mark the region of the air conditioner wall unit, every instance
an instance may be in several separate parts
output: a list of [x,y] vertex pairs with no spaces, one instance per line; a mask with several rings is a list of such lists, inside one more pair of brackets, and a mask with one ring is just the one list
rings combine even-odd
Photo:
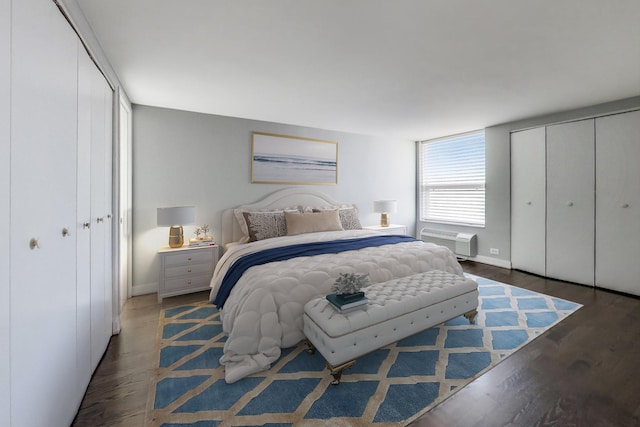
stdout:
[[457,255],[464,256],[476,256],[477,252],[477,238],[476,234],[466,233],[461,233],[449,231],[424,228],[420,231],[420,238],[426,242],[431,242],[448,248]]

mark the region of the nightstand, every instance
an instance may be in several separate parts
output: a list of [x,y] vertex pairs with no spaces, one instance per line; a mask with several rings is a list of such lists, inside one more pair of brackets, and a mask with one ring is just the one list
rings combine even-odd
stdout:
[[195,247],[184,246],[180,248],[163,247],[158,252],[160,256],[160,273],[158,287],[158,302],[161,303],[163,298],[178,295],[201,291],[210,289],[210,283],[215,266],[218,260],[218,245]]
[[386,227],[378,225],[372,226],[364,226],[363,229],[372,230],[393,234],[406,235],[407,233],[407,228],[403,225],[392,224]]

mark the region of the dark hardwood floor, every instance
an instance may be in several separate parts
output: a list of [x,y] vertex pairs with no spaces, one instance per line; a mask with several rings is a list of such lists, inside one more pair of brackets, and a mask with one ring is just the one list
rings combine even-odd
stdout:
[[[465,271],[512,285],[581,303],[584,307],[471,383],[413,423],[412,427],[521,426],[640,426],[640,299],[605,291],[539,277],[525,273],[472,262],[462,262]],[[112,338],[105,355],[93,376],[73,426],[143,426],[149,382],[153,369],[159,309],[207,299],[208,292],[193,294],[165,299],[162,305],[157,304],[155,294],[132,298],[126,303],[122,318],[122,333]]]
[[160,309],[208,299],[208,291],[164,299],[162,304],[158,304],[156,293],[132,298],[126,302],[121,318],[121,333],[112,337],[105,353],[91,380],[77,415],[72,425],[80,427],[109,426],[135,427],[144,426],[145,412],[150,379],[153,372],[157,331]]

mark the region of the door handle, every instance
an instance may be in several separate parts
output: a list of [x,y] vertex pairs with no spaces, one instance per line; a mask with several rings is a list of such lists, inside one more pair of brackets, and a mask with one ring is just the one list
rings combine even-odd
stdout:
[[37,238],[32,238],[29,243],[30,249],[33,250],[37,248],[40,248],[39,243],[39,239]]

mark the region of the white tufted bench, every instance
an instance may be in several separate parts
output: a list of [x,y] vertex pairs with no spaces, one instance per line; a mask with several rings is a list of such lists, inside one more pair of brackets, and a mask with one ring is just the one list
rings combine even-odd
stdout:
[[464,277],[438,270],[426,272],[368,286],[363,289],[369,301],[365,308],[344,314],[338,313],[324,297],[312,300],[304,306],[304,330],[310,353],[317,349],[322,354],[333,377],[333,384],[338,384],[343,370],[353,365],[358,357],[463,314],[473,324],[477,313],[478,299],[477,283]]

